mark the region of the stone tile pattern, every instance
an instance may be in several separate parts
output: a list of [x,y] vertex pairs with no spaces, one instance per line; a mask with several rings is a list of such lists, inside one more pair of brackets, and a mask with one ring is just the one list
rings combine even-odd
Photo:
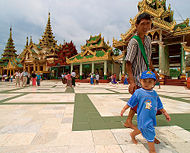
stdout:
[[[138,144],[136,145],[132,143],[129,135],[132,130],[123,128],[122,123],[125,119],[118,116],[120,111],[126,101],[122,99],[128,99],[130,96],[127,91],[128,86],[120,85],[101,84],[97,86],[92,86],[88,84],[78,84],[74,90],[67,89],[60,82],[52,81],[42,81],[40,88],[34,87],[19,88],[15,88],[13,83],[0,82],[0,93],[1,97],[0,102],[0,153],[148,153],[147,145],[145,140],[140,134],[137,138]],[[174,120],[172,124],[168,126],[163,117],[158,116],[159,125],[156,129],[157,137],[161,142],[156,148],[157,152],[164,153],[190,153],[190,132],[186,131],[190,128],[188,122],[189,118],[188,117],[190,112],[188,102],[173,100],[165,98],[162,98],[164,104],[171,114],[173,120]],[[174,97],[190,98],[190,92],[180,87],[175,87],[175,91],[172,86],[162,86],[161,90],[156,88],[160,94],[165,94]],[[74,104],[48,104],[50,102],[59,101],[74,102]],[[26,93],[26,95],[14,98],[16,92],[20,92],[18,94]],[[37,102],[46,102],[47,104],[35,104]],[[37,95],[37,99],[36,100],[32,94]],[[4,102],[3,99],[12,98]],[[23,104],[23,102],[28,102],[32,104]],[[9,105],[10,101],[15,104]],[[185,130],[179,126],[183,126],[186,130]],[[65,92],[62,94],[59,92]]]

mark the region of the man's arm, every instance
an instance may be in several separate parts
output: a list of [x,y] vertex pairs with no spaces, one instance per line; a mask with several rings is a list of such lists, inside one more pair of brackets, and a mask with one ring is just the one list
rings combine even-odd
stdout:
[[157,80],[158,81],[159,80],[159,76],[155,70],[155,69],[152,63],[152,60],[150,60],[150,62],[148,63],[150,63],[149,67],[151,70],[151,71],[155,73]]
[[129,93],[133,94],[134,92],[137,88],[136,84],[135,83],[132,71],[132,65],[128,60],[126,63],[126,67],[128,75],[129,83],[130,84],[129,87]]

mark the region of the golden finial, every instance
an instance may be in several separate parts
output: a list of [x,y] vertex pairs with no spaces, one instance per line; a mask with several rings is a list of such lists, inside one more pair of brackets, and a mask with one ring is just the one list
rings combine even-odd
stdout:
[[50,11],[48,14],[48,18],[50,18]]
[[30,44],[33,44],[32,40],[32,36],[30,36]]
[[10,38],[12,38],[12,25],[10,28]]
[[171,4],[169,4],[168,9],[170,12],[171,8]]
[[28,37],[27,35],[26,42],[26,48],[28,45]]

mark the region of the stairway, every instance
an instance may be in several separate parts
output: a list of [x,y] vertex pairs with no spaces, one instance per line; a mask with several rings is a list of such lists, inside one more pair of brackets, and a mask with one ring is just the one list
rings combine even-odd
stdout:
[[186,86],[186,80],[184,79],[166,79],[165,81],[165,85],[169,85],[182,86]]

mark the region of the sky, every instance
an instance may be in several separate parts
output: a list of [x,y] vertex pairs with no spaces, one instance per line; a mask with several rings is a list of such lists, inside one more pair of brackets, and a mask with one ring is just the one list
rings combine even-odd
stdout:
[[[48,12],[50,12],[51,23],[53,34],[59,45],[60,43],[63,44],[64,40],[67,42],[73,41],[79,53],[80,51],[80,46],[85,44],[91,35],[97,35],[100,33],[104,37],[105,42],[109,41],[111,46],[113,37],[118,40],[120,39],[120,34],[124,34],[130,27],[129,19],[134,17],[138,12],[137,8],[137,3],[142,0],[0,0],[0,55],[3,53],[8,39],[10,31],[9,31],[12,26],[13,38],[16,50],[19,55],[23,50],[26,43],[26,37],[32,37],[34,43],[38,44],[45,30],[48,18]],[[189,0],[167,0],[167,6],[171,3],[171,9],[174,10],[174,18],[177,22],[181,22],[186,18],[190,17],[189,10]]]

